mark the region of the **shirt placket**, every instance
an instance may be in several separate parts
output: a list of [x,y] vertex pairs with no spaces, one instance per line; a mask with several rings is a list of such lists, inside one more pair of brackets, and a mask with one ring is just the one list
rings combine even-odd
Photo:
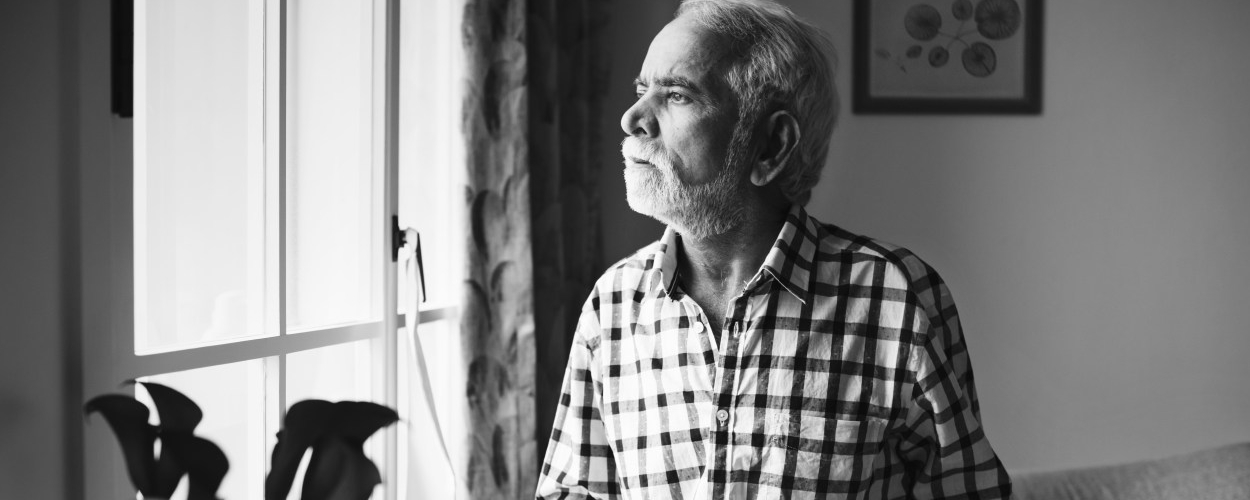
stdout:
[[720,344],[722,345],[717,367],[713,401],[716,406],[713,437],[714,457],[712,472],[712,498],[729,498],[733,493],[730,483],[731,459],[733,455],[733,426],[736,418],[735,405],[736,395],[740,392],[741,368],[740,341],[747,309],[748,295],[745,292],[733,301],[724,322],[725,327]]

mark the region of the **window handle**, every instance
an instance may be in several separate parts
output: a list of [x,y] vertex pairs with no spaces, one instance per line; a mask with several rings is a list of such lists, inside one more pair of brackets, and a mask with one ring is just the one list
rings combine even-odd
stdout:
[[400,250],[411,242],[414,246],[412,260],[407,260],[406,265],[411,265],[415,263],[420,295],[422,304],[426,302],[426,286],[424,278],[424,268],[420,237],[418,231],[412,228],[400,228],[397,216],[392,216],[391,234],[392,238],[392,262],[398,262]]
[[133,118],[134,38],[134,0],[111,0],[111,92],[113,113],[122,118]]
[[397,215],[392,215],[391,219],[392,223],[391,227],[392,259],[393,262],[397,262],[400,250],[404,246],[408,243],[407,234],[408,228],[401,228],[399,224]]

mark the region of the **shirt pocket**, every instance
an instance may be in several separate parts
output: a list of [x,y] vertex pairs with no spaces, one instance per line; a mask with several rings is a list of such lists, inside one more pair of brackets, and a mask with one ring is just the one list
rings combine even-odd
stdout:
[[877,458],[881,453],[888,424],[886,420],[874,417],[867,417],[863,420],[799,417],[803,444],[798,451],[795,472],[797,479],[813,481],[815,489],[833,492],[856,492],[867,486],[873,476]]

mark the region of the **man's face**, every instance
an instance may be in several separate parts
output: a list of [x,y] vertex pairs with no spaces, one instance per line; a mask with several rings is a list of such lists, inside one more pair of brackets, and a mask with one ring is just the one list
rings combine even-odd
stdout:
[[727,43],[688,21],[679,18],[665,27],[653,40],[636,83],[637,102],[622,115],[621,126],[628,136],[622,144],[628,202],[635,211],[675,226],[683,235],[701,238],[725,232],[740,220],[746,169],[739,165],[729,165],[730,159],[746,157],[741,151],[731,155],[731,147],[742,148],[746,146],[730,144],[737,118],[737,102],[724,77],[729,66]]

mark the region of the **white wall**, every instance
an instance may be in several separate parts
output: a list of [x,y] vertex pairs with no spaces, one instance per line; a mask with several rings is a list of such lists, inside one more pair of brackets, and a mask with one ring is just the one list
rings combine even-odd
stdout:
[[0,329],[0,496],[7,498],[68,498],[66,448],[69,418],[77,425],[80,410],[67,407],[65,388],[68,377],[66,333],[73,323],[64,262],[75,254],[66,248],[75,230],[65,224],[67,213],[77,207],[67,194],[72,186],[72,172],[66,165],[72,156],[65,117],[65,76],[62,2],[34,1],[0,2],[0,68],[5,68],[0,79],[0,318],[4,322]]
[[[1250,439],[1250,276],[1250,221],[1250,103],[1243,94],[1250,71],[1250,34],[1240,23],[1250,16],[1250,4],[1233,0],[1188,3],[1159,0],[1058,1],[1049,3],[1045,17],[1044,110],[1041,116],[875,116],[850,114],[851,1],[788,0],[795,11],[831,33],[842,60],[838,83],[844,106],[825,176],[807,209],[822,220],[912,248],[941,271],[955,293],[970,343],[988,435],[1010,470],[1037,470],[1135,460]],[[632,99],[630,85],[651,38],[667,19],[674,2],[654,2],[648,11],[631,2],[617,7],[612,34],[616,43],[611,109],[624,110]],[[605,172],[605,261],[612,262],[659,235],[659,229],[625,207],[620,173]],[[603,119],[616,135],[616,115]]]

